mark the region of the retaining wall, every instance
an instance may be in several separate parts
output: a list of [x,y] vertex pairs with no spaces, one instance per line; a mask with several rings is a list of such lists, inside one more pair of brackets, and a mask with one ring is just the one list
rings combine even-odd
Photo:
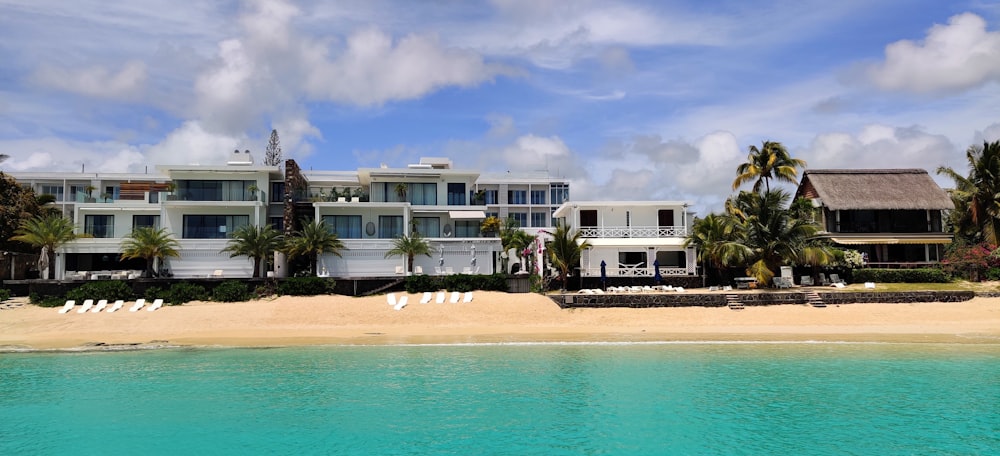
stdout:
[[[572,294],[550,295],[551,299],[562,308],[587,308],[618,307],[637,308],[660,307],[723,307],[727,305],[725,292],[699,293],[695,292],[675,293],[659,293],[613,294]],[[911,292],[823,292],[817,293],[827,305],[862,303],[906,303],[929,302],[957,302],[968,301],[977,295],[971,291],[915,291]],[[776,292],[774,293],[740,293],[736,294],[745,306],[764,306],[771,305],[804,304],[808,302],[806,292]]]

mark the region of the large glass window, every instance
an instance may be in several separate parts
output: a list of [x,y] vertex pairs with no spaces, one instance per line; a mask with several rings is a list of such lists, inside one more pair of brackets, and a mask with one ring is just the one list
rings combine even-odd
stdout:
[[103,193],[100,196],[103,200],[108,201],[120,200],[120,186],[106,186]]
[[555,205],[559,205],[563,203],[569,199],[569,188],[568,184],[562,183],[555,183],[550,185],[550,204]]
[[411,204],[418,205],[437,205],[437,189],[435,183],[409,183],[409,200]]
[[527,213],[521,212],[513,212],[509,213],[509,217],[514,219],[518,224],[519,227],[528,227],[527,220]]
[[403,225],[403,216],[379,216],[379,231],[378,229],[379,238],[388,239],[402,236],[404,234]]
[[177,194],[182,200],[195,201],[252,201],[254,198],[249,189],[250,185],[255,185],[255,181],[251,180],[181,180],[177,182]]
[[337,234],[339,238],[348,239],[359,239],[363,237],[362,230],[362,217],[359,215],[336,215],[332,216],[324,216],[323,219],[328,228]]
[[91,195],[86,194],[85,187],[84,185],[71,185],[69,188],[70,193],[69,196],[69,201],[84,202],[86,197],[88,197]]
[[62,185],[41,185],[41,194],[49,194],[55,196],[55,201],[64,201],[64,189]]
[[527,204],[527,190],[508,190],[508,204]]
[[638,252],[619,252],[619,260],[620,266],[631,267],[643,267],[648,265],[646,263],[647,259],[647,253],[643,250]]
[[531,227],[546,227],[546,221],[549,217],[549,214],[545,213],[541,213],[533,212],[531,215]]
[[284,217],[269,217],[269,223],[272,228],[280,232],[284,231]]
[[85,215],[85,233],[97,238],[110,238],[114,237],[114,215]]
[[278,203],[283,202],[284,194],[284,182],[271,182],[271,189],[270,202]]
[[133,229],[149,227],[151,228],[158,229],[159,227],[159,215],[133,215]]
[[545,190],[532,190],[530,193],[531,200],[531,204],[539,204],[537,205],[545,204]]
[[447,183],[447,191],[448,205],[466,205],[465,184],[463,183]]
[[183,215],[183,228],[182,237],[188,239],[224,239],[229,237],[232,232],[241,227],[249,224],[249,216],[243,215]]
[[414,231],[418,233],[423,237],[440,237],[440,218],[436,217],[414,217]]
[[499,204],[498,194],[498,190],[485,190],[484,195],[484,204]]
[[455,223],[455,237],[479,237],[480,233],[480,221],[472,220],[457,220]]

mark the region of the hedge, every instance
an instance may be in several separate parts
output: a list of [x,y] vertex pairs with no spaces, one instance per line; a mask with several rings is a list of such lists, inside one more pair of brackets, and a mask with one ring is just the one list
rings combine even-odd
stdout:
[[502,274],[482,275],[457,274],[441,276],[417,275],[406,277],[405,288],[408,293],[432,292],[440,289],[463,292],[476,290],[493,291],[508,291],[506,276]]
[[335,282],[331,279],[316,277],[294,277],[283,280],[278,286],[278,292],[280,295],[303,296],[322,295],[332,293]]
[[249,289],[245,283],[239,281],[231,280],[222,283],[215,287],[212,293],[212,300],[220,302],[235,302],[248,301],[253,297],[253,293]]
[[946,283],[951,281],[950,276],[941,269],[933,268],[901,269],[862,268],[853,270],[853,279],[854,283],[867,282],[890,283]]
[[10,290],[4,289],[0,289],[0,302],[6,301],[6,300],[10,298],[11,294]]
[[133,299],[134,293],[130,285],[123,281],[113,280],[108,281],[95,281],[86,283],[74,289],[68,291],[65,296],[67,300],[75,300],[78,304],[88,299],[114,301],[118,300],[129,301]]

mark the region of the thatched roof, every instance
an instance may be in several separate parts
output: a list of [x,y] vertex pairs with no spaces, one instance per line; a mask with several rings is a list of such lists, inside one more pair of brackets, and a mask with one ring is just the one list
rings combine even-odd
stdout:
[[950,198],[923,169],[818,169],[805,171],[795,197],[820,198],[824,206],[831,210],[863,209],[868,210],[931,210],[954,209],[953,203]]

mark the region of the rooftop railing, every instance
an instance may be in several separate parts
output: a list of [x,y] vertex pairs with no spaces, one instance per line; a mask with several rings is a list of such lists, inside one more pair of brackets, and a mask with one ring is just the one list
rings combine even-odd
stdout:
[[687,235],[686,227],[682,226],[604,226],[602,227],[583,227],[580,229],[581,237],[588,238],[651,238],[674,237],[682,237]]

